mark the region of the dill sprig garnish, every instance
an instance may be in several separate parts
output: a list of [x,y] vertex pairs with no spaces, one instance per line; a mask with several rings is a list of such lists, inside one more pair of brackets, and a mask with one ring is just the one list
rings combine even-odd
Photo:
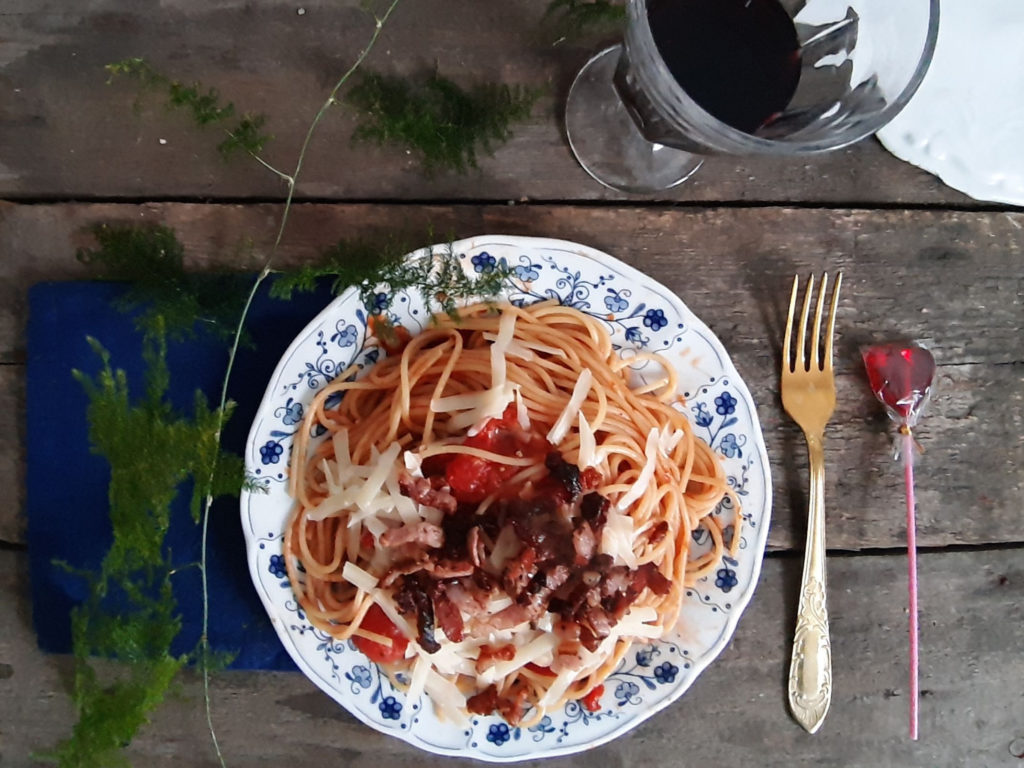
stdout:
[[225,158],[240,150],[257,156],[272,137],[263,132],[266,116],[246,113],[237,118],[233,102],[222,103],[217,89],[207,88],[197,82],[186,84],[169,78],[157,71],[143,58],[133,57],[106,65],[106,69],[112,76],[127,76],[138,80],[144,89],[165,92],[168,107],[186,109],[198,126],[202,127],[234,120],[234,124],[225,128],[228,137],[218,144],[218,150]]
[[95,267],[99,278],[126,281],[126,291],[117,304],[124,310],[139,309],[135,325],[145,333],[154,333],[157,325],[173,339],[180,339],[193,333],[198,325],[223,338],[231,338],[253,277],[231,273],[189,273],[184,266],[184,247],[171,229],[157,225],[146,226],[100,224],[90,230],[97,242],[97,248],[80,248],[77,253],[78,260]]
[[[125,371],[112,369],[109,354],[96,339],[88,339],[101,361],[101,368],[94,378],[76,369],[73,373],[88,395],[87,417],[92,450],[107,459],[111,470],[108,497],[113,540],[96,574],[87,574],[88,598],[73,610],[71,620],[75,670],[72,696],[79,718],[71,735],[42,757],[71,768],[128,764],[120,752],[163,700],[175,677],[190,657],[171,653],[171,645],[182,627],[172,589],[173,564],[164,542],[170,526],[171,505],[184,482],[192,480],[192,514],[197,517],[204,497],[239,492],[242,478],[238,459],[226,459],[219,448],[220,415],[197,391],[191,417],[176,413],[166,397],[170,380],[166,357],[166,335],[158,315],[142,339],[146,370],[142,396],[132,392]],[[111,682],[102,682],[94,657],[121,662]],[[234,405],[227,404],[227,419]]]
[[324,253],[319,261],[292,270],[279,273],[269,291],[272,297],[288,300],[294,292],[313,291],[321,280],[331,279],[334,294],[352,286],[357,287],[362,302],[370,314],[383,315],[391,305],[396,293],[400,291],[415,290],[428,308],[436,308],[457,317],[459,300],[473,297],[486,298],[494,297],[514,271],[502,261],[476,275],[467,274],[450,243],[440,251],[429,255],[426,250],[407,259],[408,248],[393,238],[379,246],[367,240],[340,241]]
[[395,143],[417,153],[428,176],[442,169],[462,173],[477,166],[478,152],[492,154],[495,145],[506,142],[512,135],[511,124],[527,119],[542,90],[537,88],[494,83],[483,83],[465,89],[436,72],[420,78],[410,80],[378,73],[364,72],[345,96],[346,102],[362,112],[362,118],[353,135],[356,140],[367,140],[378,144]]
[[560,42],[568,38],[588,34],[608,34],[621,31],[626,21],[626,9],[624,5],[610,0],[551,0],[541,21],[548,36]]

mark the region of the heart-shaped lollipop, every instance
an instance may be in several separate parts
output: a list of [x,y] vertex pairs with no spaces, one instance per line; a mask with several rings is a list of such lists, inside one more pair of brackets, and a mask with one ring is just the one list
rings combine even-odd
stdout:
[[906,492],[910,633],[910,738],[918,739],[919,675],[916,539],[916,504],[914,486],[914,439],[911,432],[930,396],[936,369],[934,357],[928,350],[916,343],[890,343],[866,347],[862,353],[870,385],[875,395],[885,406],[890,417],[900,425]]
[[902,426],[914,427],[929,397],[936,369],[935,361],[930,351],[915,343],[904,344],[890,343],[867,347],[862,352],[870,385],[875,395],[886,407],[891,417]]

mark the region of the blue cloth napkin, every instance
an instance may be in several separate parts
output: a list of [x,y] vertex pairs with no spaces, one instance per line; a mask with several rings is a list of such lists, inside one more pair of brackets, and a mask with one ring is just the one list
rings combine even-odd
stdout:
[[[37,283],[29,292],[26,431],[27,437],[26,501],[33,619],[40,649],[61,654],[71,650],[69,611],[86,597],[85,582],[54,563],[62,560],[74,568],[96,570],[111,540],[107,501],[108,465],[103,457],[91,453],[86,418],[87,396],[70,372],[75,368],[94,376],[102,364],[85,339],[92,335],[110,352],[112,367],[125,369],[135,396],[141,395],[144,368],[141,358],[141,338],[130,318],[113,306],[124,287],[113,282]],[[295,669],[294,664],[282,647],[257,596],[249,576],[237,499],[220,499],[211,512],[208,547],[208,570],[210,605],[209,639],[213,649],[234,654],[232,667],[242,669]],[[248,431],[270,376],[290,342],[330,299],[327,289],[287,302],[268,298],[264,289],[253,304],[248,329],[255,348],[239,352],[229,396],[239,404],[222,438],[225,447],[241,454]],[[227,359],[227,342],[205,337],[169,345],[170,399],[183,413],[190,413],[196,389],[204,391],[210,403],[218,402]],[[183,625],[173,652],[184,653],[195,647],[201,632],[201,592],[198,568],[184,568],[174,576],[174,587]],[[190,488],[182,488],[175,503],[167,543],[176,563],[195,563],[200,556],[200,531],[188,512]]]

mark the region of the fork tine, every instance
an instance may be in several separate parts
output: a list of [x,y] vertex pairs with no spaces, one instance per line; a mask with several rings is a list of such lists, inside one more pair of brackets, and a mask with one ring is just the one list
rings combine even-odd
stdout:
[[809,366],[816,370],[822,370],[820,348],[821,338],[820,334],[822,314],[828,282],[828,274],[826,271],[822,276],[816,306],[814,322],[814,333],[812,342],[809,353]]
[[833,290],[826,333],[825,348],[825,356],[823,368],[826,370],[831,370],[833,365],[833,343],[834,329],[839,296],[843,274],[841,271],[837,273],[835,283]]
[[811,274],[807,287],[800,318],[800,327],[795,369],[806,369],[805,356],[805,349],[810,303],[814,288],[814,276]]
[[799,281],[799,276],[794,276],[788,315],[784,340],[783,355],[784,372],[792,372],[794,368],[790,355],[791,351],[791,340],[793,332],[793,325]]

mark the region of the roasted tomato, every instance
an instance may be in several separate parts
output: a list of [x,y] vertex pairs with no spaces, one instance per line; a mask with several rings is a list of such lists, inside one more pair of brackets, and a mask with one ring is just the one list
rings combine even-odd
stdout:
[[[447,462],[445,469],[446,481],[459,502],[478,503],[497,490],[521,468],[516,466],[490,462],[475,456],[457,454]],[[462,444],[505,456],[528,457],[543,457],[550,448],[544,439],[522,429],[518,423],[515,406],[510,404],[501,417],[489,420],[478,433],[465,439]]]
[[598,712],[601,708],[600,703],[600,699],[604,692],[604,685],[598,685],[582,698],[582,704],[585,709],[590,712]]
[[363,619],[361,627],[370,632],[390,638],[393,644],[389,647],[357,635],[352,638],[355,645],[361,651],[371,660],[378,663],[392,663],[403,658],[409,641],[378,605],[374,604],[369,609]]

